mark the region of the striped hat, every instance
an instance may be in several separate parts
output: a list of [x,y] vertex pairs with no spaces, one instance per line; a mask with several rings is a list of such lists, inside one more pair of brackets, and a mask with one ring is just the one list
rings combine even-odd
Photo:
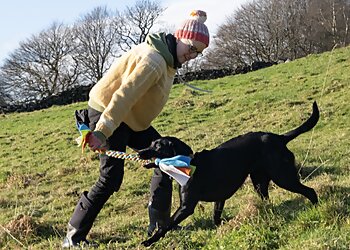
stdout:
[[195,10],[190,13],[190,18],[184,21],[181,25],[175,32],[174,36],[178,39],[188,39],[201,42],[206,45],[207,48],[209,44],[209,32],[207,26],[203,23],[206,21],[207,17],[206,12],[199,10]]

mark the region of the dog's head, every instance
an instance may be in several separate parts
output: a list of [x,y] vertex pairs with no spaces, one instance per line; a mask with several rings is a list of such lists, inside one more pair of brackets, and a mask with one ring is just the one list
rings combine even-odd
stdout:
[[[161,138],[153,141],[150,146],[146,148],[139,151],[138,153],[140,158],[142,159],[146,159],[159,158],[161,159],[173,157],[177,155],[191,156],[193,153],[192,149],[185,143],[179,139],[174,137],[163,137]],[[154,167],[156,167],[155,166],[154,162],[143,167],[149,168]]]

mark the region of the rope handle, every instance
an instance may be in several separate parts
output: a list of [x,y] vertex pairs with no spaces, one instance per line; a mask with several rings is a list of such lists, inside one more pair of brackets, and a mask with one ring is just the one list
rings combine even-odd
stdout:
[[141,159],[137,153],[128,153],[117,151],[111,150],[107,150],[105,153],[107,156],[115,158],[127,160],[143,163],[144,165],[148,164],[152,162],[152,160],[147,160]]
[[[127,153],[119,151],[109,150],[108,150],[104,152],[100,151],[100,153],[105,154],[108,156],[120,159],[122,159],[134,161],[142,163],[145,165],[150,163],[153,161],[151,160],[145,160],[141,159],[137,153]],[[89,136],[91,132],[90,128],[86,125],[82,123],[77,123],[77,128],[81,136],[76,139],[76,141],[79,147],[80,145],[83,153],[85,147],[87,144],[88,136]]]

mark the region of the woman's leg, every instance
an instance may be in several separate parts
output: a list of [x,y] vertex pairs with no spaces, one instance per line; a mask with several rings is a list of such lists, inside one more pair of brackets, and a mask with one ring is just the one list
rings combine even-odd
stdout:
[[[155,169],[151,180],[150,191],[150,198],[148,206],[149,220],[148,234],[151,235],[157,226],[160,227],[164,225],[168,221],[170,217],[170,213],[172,196],[172,182],[170,177],[166,174],[161,171],[157,168]],[[157,139],[162,136],[152,127],[146,129],[148,130],[133,133],[130,139],[129,146],[135,149],[138,150],[148,147],[152,141]]]
[[[63,244],[63,247],[68,247],[76,245],[83,241],[86,242],[86,237],[90,230],[98,214],[108,199],[113,193],[118,191],[122,183],[124,172],[124,160],[113,158],[106,155],[100,155],[100,175],[94,186],[93,186],[89,192],[84,191],[78,203],[68,224],[68,230],[67,235]],[[130,130],[126,125],[122,124],[113,134],[112,136],[107,139],[111,150],[125,151],[129,138]],[[90,127],[93,131],[101,113],[91,109],[89,109]]]

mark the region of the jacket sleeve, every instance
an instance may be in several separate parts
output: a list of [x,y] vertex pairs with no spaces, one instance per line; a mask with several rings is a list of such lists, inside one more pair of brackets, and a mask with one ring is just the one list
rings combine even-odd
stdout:
[[120,124],[124,118],[131,109],[136,102],[158,81],[161,76],[161,67],[153,63],[147,62],[139,62],[133,70],[128,76],[124,78],[121,85],[113,95],[110,102],[102,114],[96,126],[95,130],[101,131],[107,138],[111,136],[114,131]]

